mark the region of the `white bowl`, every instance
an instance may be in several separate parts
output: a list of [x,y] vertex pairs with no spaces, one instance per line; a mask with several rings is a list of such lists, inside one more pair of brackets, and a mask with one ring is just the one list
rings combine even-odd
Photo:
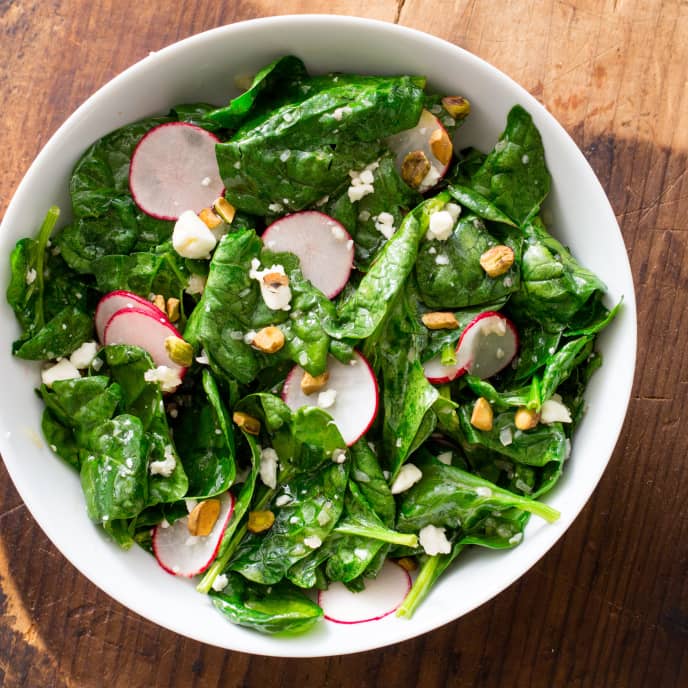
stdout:
[[0,308],[0,362],[4,377],[0,393],[0,450],[17,489],[41,527],[65,556],[98,587],[145,618],[188,637],[233,650],[276,656],[322,656],[369,650],[416,636],[462,616],[502,591],[538,561],[564,533],[593,492],[612,453],[622,425],[632,385],[636,346],[636,313],[632,279],[624,244],[610,205],[594,173],[573,141],[541,104],[504,74],[462,49],[431,36],[395,25],[356,18],[321,15],[265,18],[222,27],[179,42],[135,64],[95,93],[61,126],[30,167],[6,213],[0,233],[0,280],[4,292],[9,276],[7,258],[16,240],[38,227],[49,205],[56,202],[63,210],[62,222],[69,216],[68,180],[74,164],[89,144],[115,128],[154,113],[166,112],[172,104],[202,100],[223,104],[235,93],[233,76],[251,74],[280,55],[298,54],[312,71],[427,74],[430,85],[442,93],[467,95],[473,105],[469,121],[460,131],[461,144],[490,149],[503,128],[508,110],[518,102],[531,113],[542,135],[553,184],[548,202],[553,233],[608,284],[610,305],[624,295],[624,309],[598,341],[605,361],[587,390],[588,412],[575,436],[573,451],[560,484],[545,500],[562,512],[561,520],[552,526],[533,518],[521,546],[507,552],[476,551],[464,553],[433,590],[410,621],[391,616],[377,622],[348,626],[324,622],[303,637],[272,638],[229,624],[189,582],[169,575],[141,548],[122,553],[88,521],[77,473],[55,458],[40,436],[41,403],[33,391],[39,383],[38,365],[12,358],[11,343],[20,334],[12,312],[3,299]]

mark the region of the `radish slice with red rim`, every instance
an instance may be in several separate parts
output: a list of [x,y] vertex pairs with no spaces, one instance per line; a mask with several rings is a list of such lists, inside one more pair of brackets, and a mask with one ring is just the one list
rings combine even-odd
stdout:
[[436,384],[442,384],[450,382],[459,375],[460,369],[458,365],[444,366],[441,362],[441,354],[438,355],[422,364],[425,375],[429,382]]
[[350,235],[340,223],[326,214],[316,211],[304,211],[285,216],[270,225],[262,235],[264,245],[273,252],[291,252],[299,258],[303,275],[329,298],[336,296],[344,287],[348,281],[352,267],[354,255],[354,244]]
[[182,517],[169,526],[158,525],[153,529],[152,544],[154,554],[161,567],[171,574],[180,576],[189,577],[202,573],[210,566],[218,551],[223,536],[233,514],[235,500],[231,492],[225,492],[219,497],[221,504],[219,516],[209,535],[205,536],[192,536],[188,529],[188,516]]
[[220,176],[215,153],[215,145],[219,140],[215,135],[197,126],[183,122],[171,122],[157,126],[146,133],[138,143],[132,156],[129,175],[129,187],[135,202],[144,213],[162,220],[176,220],[183,211],[190,210],[197,212],[210,205],[224,192],[224,185]]
[[468,324],[462,333],[457,346],[457,363],[459,374],[468,373],[483,379],[491,377],[507,366],[514,358],[518,349],[518,332],[512,321],[500,313],[492,311],[487,311],[480,314]]
[[[452,155],[451,140],[445,129],[438,118],[429,111],[424,108],[416,126],[398,133],[386,139],[386,144],[395,155],[397,169],[401,172],[403,162],[408,154],[415,151],[421,151],[426,157],[430,164],[430,169],[417,190],[424,192],[435,186],[448,171]],[[444,147],[439,143],[432,144],[430,138],[434,135],[442,140]],[[437,153],[442,151],[442,161],[437,157]]]
[[123,290],[118,290],[109,293],[102,297],[96,308],[95,315],[95,328],[99,341],[103,342],[103,336],[107,323],[114,313],[125,308],[131,309],[136,308],[149,311],[151,315],[158,318],[163,316],[167,319],[166,315],[156,306],[149,301],[131,292]]
[[407,571],[397,564],[387,560],[375,579],[366,579],[364,591],[352,593],[342,582],[330,583],[329,588],[318,592],[318,603],[323,610],[325,619],[342,624],[355,624],[379,620],[395,612],[399,607],[411,588],[411,579]]
[[172,336],[181,338],[181,334],[157,308],[158,316],[146,309],[136,307],[130,308],[126,307],[115,312],[109,320],[105,328],[103,339],[105,345],[123,344],[139,346],[148,352],[156,366],[165,366],[178,372],[181,379],[187,369],[173,361],[170,357],[165,346],[165,340]]
[[282,398],[293,411],[305,406],[319,406],[328,412],[332,417],[347,445],[351,447],[369,428],[377,415],[379,394],[376,378],[366,359],[355,351],[351,364],[343,364],[332,356],[328,356],[328,369],[329,377],[326,384],[320,391],[307,395],[301,390],[301,382],[305,371],[299,366],[294,367],[287,376],[282,391]]

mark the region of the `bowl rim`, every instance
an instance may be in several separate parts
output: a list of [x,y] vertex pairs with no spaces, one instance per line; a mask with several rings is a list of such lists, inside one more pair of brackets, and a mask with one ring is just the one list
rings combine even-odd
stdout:
[[[512,567],[496,586],[488,587],[470,603],[470,607],[458,613],[447,605],[429,620],[415,619],[392,637],[381,636],[374,642],[353,642],[344,649],[314,650],[278,638],[278,643],[258,642],[253,633],[240,642],[224,643],[222,639],[188,631],[181,618],[174,624],[164,615],[136,601],[122,598],[121,590],[80,554],[54,525],[34,499],[30,483],[24,480],[15,467],[14,451],[4,433],[0,433],[0,449],[8,471],[22,499],[39,525],[63,556],[96,586],[117,601],[146,619],[186,637],[231,650],[281,657],[316,657],[367,651],[419,636],[457,619],[485,603],[522,576],[551,549],[577,517],[594,492],[611,457],[621,431],[630,397],[634,375],[637,346],[637,317],[633,281],[627,254],[624,249],[622,271],[627,273],[629,291],[624,293],[624,305],[628,342],[632,355],[622,388],[617,396],[619,407],[610,424],[610,432],[601,454],[604,458],[591,475],[589,492],[577,494],[573,504],[557,523],[548,526],[548,534],[530,556],[521,557],[517,566]],[[31,164],[12,197],[0,227],[0,238],[6,233],[6,226],[15,224],[16,209],[45,159],[50,156],[64,134],[81,123],[93,105],[142,71],[160,64],[179,51],[219,35],[230,39],[233,35],[263,27],[276,31],[287,31],[296,25],[313,29],[325,26],[330,29],[344,26],[389,32],[404,40],[420,41],[454,52],[458,57],[502,82],[518,94],[519,100],[531,112],[547,120],[571,155],[588,170],[596,190],[605,201],[622,247],[623,238],[609,201],[597,177],[582,153],[561,124],[525,89],[501,71],[476,55],[455,44],[419,30],[380,20],[333,14],[299,14],[256,18],[221,26],[187,37],[150,54],[127,68],[99,88],[80,105],[53,134]]]

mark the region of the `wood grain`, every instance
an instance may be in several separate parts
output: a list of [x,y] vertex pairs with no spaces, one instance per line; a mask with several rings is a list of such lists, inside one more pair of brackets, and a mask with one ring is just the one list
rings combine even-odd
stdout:
[[299,661],[256,657],[211,648],[160,629],[120,606],[89,583],[58,553],[31,518],[0,465],[0,685],[9,687],[268,686],[664,686],[688,686],[688,434],[684,429],[688,404],[688,354],[683,339],[688,290],[688,3],[684,0],[522,0],[518,2],[429,0],[365,1],[277,0],[142,3],[131,0],[0,0],[0,83],[2,123],[0,130],[0,215],[33,157],[70,112],[100,85],[149,52],[204,29],[251,17],[302,12],[329,12],[380,18],[424,30],[467,48],[509,74],[542,101],[574,137],[599,176],[617,214],[627,244],[637,289],[640,329],[637,376],[626,424],[612,461],[592,499],[565,537],[525,576],[498,597],[462,619],[425,636],[384,650],[347,657]]

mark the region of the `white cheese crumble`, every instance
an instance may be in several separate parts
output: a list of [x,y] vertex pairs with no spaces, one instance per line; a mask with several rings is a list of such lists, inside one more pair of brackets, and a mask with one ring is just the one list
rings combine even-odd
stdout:
[[541,410],[540,421],[545,424],[550,424],[555,422],[570,423],[572,422],[570,411],[562,402],[554,398],[552,398],[545,401],[542,405]]
[[390,239],[396,229],[394,225],[394,217],[391,213],[385,212],[381,212],[375,221],[375,227],[386,239]]
[[35,269],[32,268],[27,271],[25,279],[27,285],[30,285],[34,283],[37,277],[37,273]]
[[98,344],[94,340],[89,342],[85,342],[72,353],[69,359],[72,364],[78,369],[87,369],[95,357],[98,350]]
[[283,211],[283,206],[279,203],[272,203],[268,205],[268,210],[273,213],[279,213]]
[[422,472],[418,467],[410,463],[408,463],[403,465],[398,474],[391,487],[391,494],[399,494],[409,489],[422,478]]
[[338,121],[342,121],[343,117],[348,115],[352,113],[352,108],[348,106],[344,106],[335,109],[332,114],[333,118]]
[[447,451],[440,454],[436,457],[438,461],[447,465],[451,465],[453,455],[451,451]]
[[448,203],[444,206],[444,210],[450,214],[453,220],[453,222],[455,225],[460,215],[462,210],[460,205],[453,203]]
[[340,448],[336,448],[332,454],[332,462],[339,464],[343,464],[346,460],[346,451]]
[[331,227],[331,233],[335,240],[342,242],[347,240],[348,234],[344,228],[341,225],[333,223]]
[[513,441],[513,433],[511,428],[507,426],[507,427],[502,428],[499,434],[499,440],[503,446],[509,446]]
[[186,294],[193,295],[202,294],[206,286],[207,278],[204,276],[196,274],[191,274],[189,278],[187,286],[185,290]]
[[448,265],[450,261],[449,260],[448,256],[445,254],[439,254],[435,259],[435,263],[438,265]]
[[362,560],[366,560],[369,554],[367,549],[363,548],[355,548],[354,550],[354,554],[357,559]]
[[317,403],[319,407],[324,409],[331,408],[334,404],[336,400],[337,392],[335,389],[328,389],[323,391],[318,394],[318,399]]
[[286,275],[283,265],[277,264],[273,265],[269,268],[260,270],[260,262],[257,258],[253,258],[251,264],[251,268],[249,272],[249,278],[258,280],[260,287],[262,297],[267,307],[272,310],[290,310],[290,304],[292,296],[291,290],[289,284],[283,285],[265,284],[263,277],[271,272]]
[[423,192],[436,185],[435,184],[439,181],[441,177],[440,173],[435,166],[431,166],[430,170],[427,173],[421,182],[419,189],[422,193]]
[[306,546],[312,549],[316,549],[321,546],[322,542],[320,538],[315,535],[305,537],[303,542]]
[[379,162],[376,161],[366,166],[362,171],[352,170],[348,173],[352,181],[350,186],[347,191],[349,199],[352,203],[359,201],[365,196],[374,192],[374,172],[379,166]]
[[289,495],[285,494],[283,494],[276,498],[275,503],[276,507],[282,507],[288,504],[292,501],[292,499]]
[[207,353],[205,349],[202,349],[200,355],[195,358],[196,362],[200,364],[201,365],[209,365],[210,362]]
[[451,544],[447,538],[445,532],[445,528],[432,525],[427,525],[419,531],[419,541],[421,546],[429,556],[434,556],[438,554],[447,554],[451,552]]
[[228,577],[224,574],[219,574],[215,579],[212,584],[213,590],[220,592],[227,586],[228,582]]
[[503,336],[506,334],[506,320],[502,317],[493,317],[485,320],[487,320],[480,330],[483,337],[492,334]]
[[63,359],[54,365],[48,368],[44,369],[41,373],[42,382],[48,387],[52,387],[53,383],[59,380],[67,380],[81,377],[79,371],[69,359]]
[[201,186],[206,187],[210,186],[211,182],[211,178],[207,176],[201,180]]
[[169,477],[173,472],[176,466],[176,460],[171,445],[165,446],[164,459],[157,461],[152,461],[149,466],[149,471],[151,475],[160,475],[164,477]]
[[476,494],[480,497],[488,498],[492,496],[492,490],[488,487],[482,486],[480,486],[475,489]]
[[275,489],[277,484],[277,478],[278,456],[276,452],[273,448],[261,448],[260,471],[260,476],[263,483],[268,487]]
[[159,383],[163,392],[170,392],[175,390],[181,383],[181,378],[179,373],[179,369],[174,369],[164,365],[144,371],[144,379],[146,382]]
[[450,212],[446,210],[441,210],[430,214],[429,227],[425,237],[429,240],[433,240],[446,241],[452,234],[455,222]]
[[215,236],[192,209],[182,212],[175,224],[172,236],[173,247],[180,256],[191,259],[205,259],[210,257],[210,252],[216,247],[217,240]]
[[523,534],[519,532],[520,533],[516,533],[511,537],[509,538],[508,543],[514,545],[518,544],[522,541],[523,537]]

